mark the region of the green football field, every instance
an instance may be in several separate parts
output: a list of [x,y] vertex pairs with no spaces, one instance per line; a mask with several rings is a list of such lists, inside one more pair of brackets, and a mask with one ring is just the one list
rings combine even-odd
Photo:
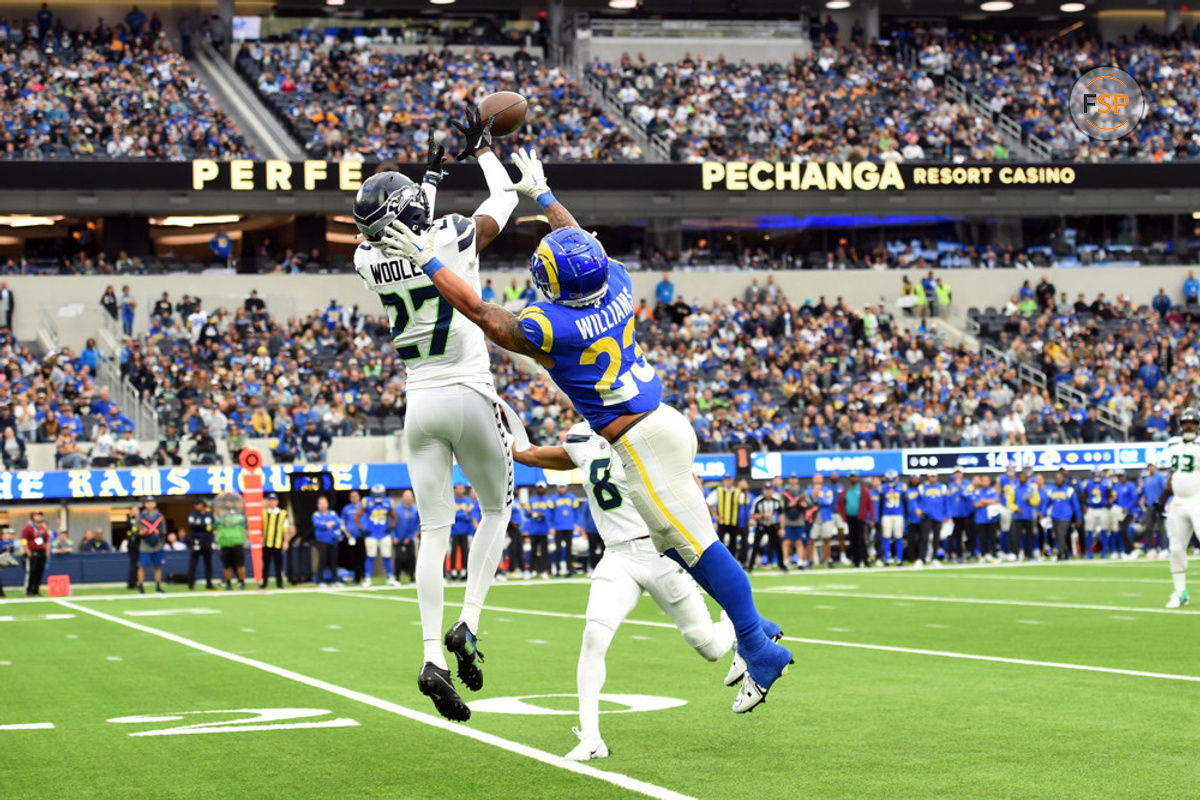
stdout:
[[[717,798],[1176,798],[1200,796],[1200,606],[1165,612],[1170,583],[1165,562],[1131,562],[755,575],[760,610],[782,624],[797,662],[754,714],[732,715],[733,690],[721,686],[729,658],[710,665],[692,651],[647,597],[617,634],[609,659],[602,725],[612,756],[578,765],[558,758],[573,746],[575,669],[587,590],[583,581],[498,583],[483,618],[480,645],[486,656],[484,690],[468,700],[485,700],[466,725],[443,721],[415,686],[422,653],[413,588],[321,592],[300,588],[271,593],[171,591],[166,597],[91,590],[64,600],[0,600],[0,798],[458,797],[501,798],[687,797]],[[460,601],[463,589],[447,588],[448,602]]]

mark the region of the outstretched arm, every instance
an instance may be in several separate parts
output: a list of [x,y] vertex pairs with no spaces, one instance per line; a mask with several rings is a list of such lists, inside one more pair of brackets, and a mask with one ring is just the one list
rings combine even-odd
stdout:
[[524,151],[519,149],[512,154],[512,160],[521,173],[521,178],[517,183],[506,186],[509,191],[518,192],[537,201],[546,215],[552,229],[567,227],[580,227],[574,217],[553,195],[544,174],[544,169],[534,149]]
[[381,236],[386,248],[420,267],[430,279],[440,294],[460,313],[480,328],[491,341],[508,350],[531,357],[548,368],[555,363],[547,354],[528,340],[521,328],[517,316],[497,304],[484,302],[477,291],[462,278],[449,269],[434,255],[433,240],[435,232],[432,228],[420,234],[415,233],[400,223],[394,223],[383,230]]
[[513,453],[514,460],[527,466],[547,469],[568,470],[575,468],[575,464],[563,446],[533,446],[524,450],[517,450],[514,446]]

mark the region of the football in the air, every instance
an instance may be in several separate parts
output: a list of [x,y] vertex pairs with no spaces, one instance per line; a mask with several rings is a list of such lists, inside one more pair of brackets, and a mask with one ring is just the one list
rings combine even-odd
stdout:
[[522,95],[509,91],[501,91],[489,95],[483,99],[479,105],[481,118],[486,121],[490,117],[495,117],[492,129],[493,136],[498,137],[508,136],[518,130],[524,121],[527,110],[527,101]]

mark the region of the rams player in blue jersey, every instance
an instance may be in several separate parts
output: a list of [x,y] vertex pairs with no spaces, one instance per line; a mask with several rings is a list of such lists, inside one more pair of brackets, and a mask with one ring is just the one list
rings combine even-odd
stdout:
[[390,532],[397,526],[398,518],[392,501],[387,495],[383,485],[379,484],[372,487],[370,495],[361,503],[355,517],[355,525],[365,536],[365,547],[366,555],[363,586],[370,587],[376,558],[382,557],[386,579],[388,586],[400,584],[393,576],[393,544]]
[[553,230],[541,241],[530,261],[533,280],[546,301],[534,302],[517,316],[500,306],[482,301],[478,292],[439,261],[429,232],[415,232],[396,221],[383,232],[384,244],[402,258],[422,268],[445,299],[501,347],[531,357],[543,366],[591,427],[612,444],[629,477],[632,500],[649,527],[657,549],[680,563],[732,618],[738,637],[738,652],[748,666],[732,710],[741,713],[755,708],[792,661],[791,652],[771,639],[780,635],[778,626],[757,614],[747,576],[717,537],[702,492],[693,479],[693,461],[698,447],[694,431],[683,415],[662,403],[662,383],[636,343],[633,286],[624,266],[608,257],[598,241],[582,229],[550,190],[535,152],[515,152],[513,158],[522,178],[508,188],[538,201]]

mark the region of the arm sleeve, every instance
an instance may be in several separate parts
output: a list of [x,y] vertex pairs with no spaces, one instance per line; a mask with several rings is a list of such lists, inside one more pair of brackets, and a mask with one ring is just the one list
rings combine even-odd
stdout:
[[505,227],[512,212],[517,206],[518,198],[515,192],[506,191],[504,187],[510,183],[509,175],[496,155],[490,151],[479,155],[478,162],[484,174],[490,194],[480,205],[475,212],[475,216],[488,216],[495,220],[501,230]]

